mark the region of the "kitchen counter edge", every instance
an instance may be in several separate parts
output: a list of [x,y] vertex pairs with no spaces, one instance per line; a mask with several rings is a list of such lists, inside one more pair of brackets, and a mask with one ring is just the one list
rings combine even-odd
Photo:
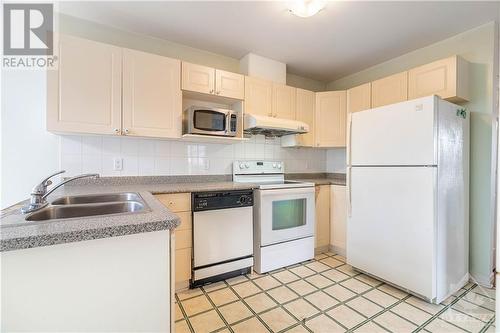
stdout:
[[[212,183],[192,183],[133,185],[119,185],[111,186],[95,185],[65,186],[51,195],[49,202],[57,197],[71,195],[81,195],[97,193],[136,192],[140,194],[151,210],[134,214],[104,215],[96,217],[75,218],[56,220],[25,225],[16,225],[2,226],[0,230],[0,252],[10,251],[76,242],[165,230],[172,230],[179,226],[180,218],[161,203],[153,195],[162,194],[226,190],[253,189],[258,186],[251,184],[238,184],[231,182],[216,182]],[[13,216],[24,220],[24,216],[19,212],[20,204],[3,211],[0,220]],[[12,208],[13,213],[4,213]]]

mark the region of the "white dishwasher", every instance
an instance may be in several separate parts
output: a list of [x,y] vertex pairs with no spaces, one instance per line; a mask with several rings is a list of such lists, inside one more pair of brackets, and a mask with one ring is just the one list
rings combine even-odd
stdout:
[[232,191],[198,192],[192,194],[193,228],[193,268],[190,286],[193,288],[201,285],[226,279],[243,274],[250,273],[253,263],[253,190],[233,190]]

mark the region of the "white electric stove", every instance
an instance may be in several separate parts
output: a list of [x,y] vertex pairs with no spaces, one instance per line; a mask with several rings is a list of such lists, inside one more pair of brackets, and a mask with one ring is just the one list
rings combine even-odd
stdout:
[[252,160],[250,161],[234,161],[233,166],[233,182],[241,182],[259,184],[259,188],[254,193],[254,268],[259,274],[314,258],[315,203],[315,196],[314,183],[285,180],[285,167],[283,161],[270,161]]

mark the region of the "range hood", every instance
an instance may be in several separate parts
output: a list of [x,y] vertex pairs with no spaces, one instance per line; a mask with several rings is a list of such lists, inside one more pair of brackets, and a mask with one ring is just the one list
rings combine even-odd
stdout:
[[293,120],[270,117],[258,115],[248,114],[244,113],[244,133],[253,135],[260,134],[270,137],[280,137],[286,135],[307,133],[309,130],[309,125],[303,122]]

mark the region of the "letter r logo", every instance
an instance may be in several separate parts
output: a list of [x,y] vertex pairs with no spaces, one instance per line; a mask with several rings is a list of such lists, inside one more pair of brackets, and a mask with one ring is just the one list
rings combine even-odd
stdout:
[[53,55],[53,4],[42,4],[38,3],[32,4],[24,4],[11,3],[7,4],[3,4],[3,9],[4,51],[4,55]]

